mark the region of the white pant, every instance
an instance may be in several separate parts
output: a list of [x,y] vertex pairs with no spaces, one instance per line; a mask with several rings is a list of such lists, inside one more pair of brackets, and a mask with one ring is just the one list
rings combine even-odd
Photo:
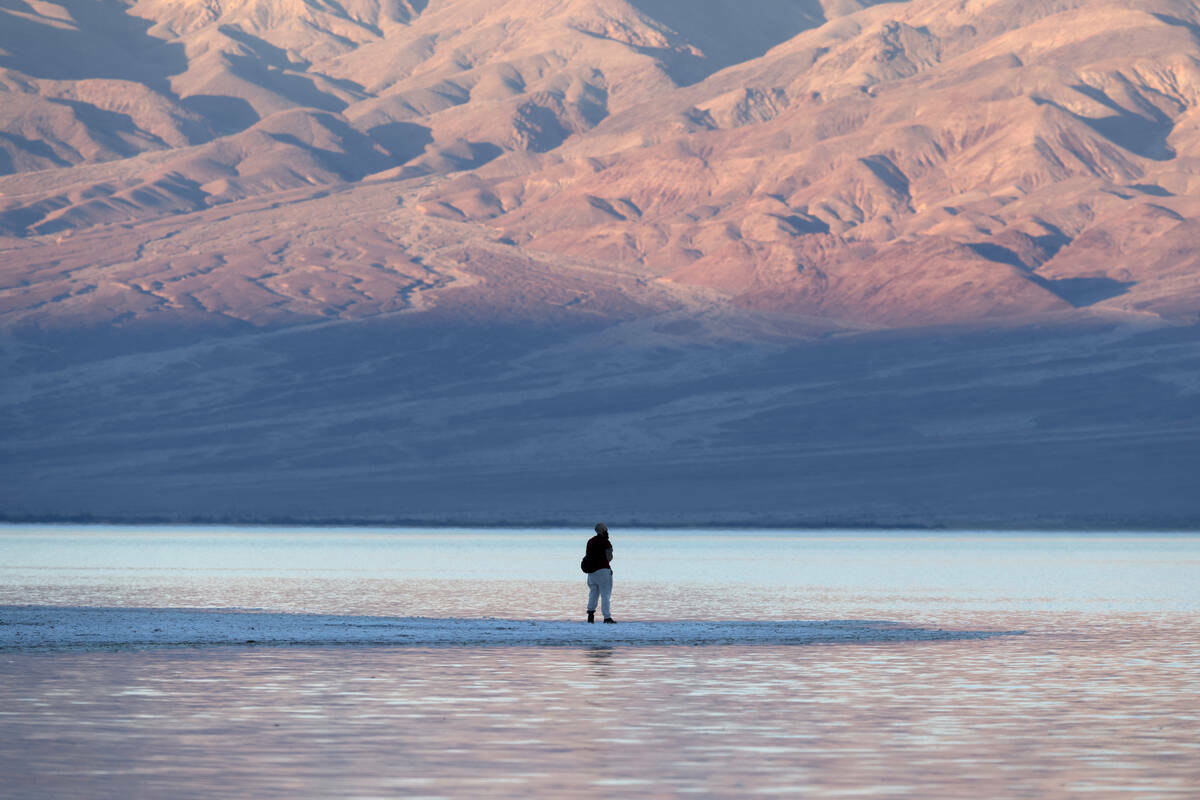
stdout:
[[587,582],[589,589],[589,596],[587,609],[590,613],[595,611],[598,597],[600,598],[603,618],[611,618],[610,602],[613,582],[613,573],[611,568],[602,568],[588,575]]

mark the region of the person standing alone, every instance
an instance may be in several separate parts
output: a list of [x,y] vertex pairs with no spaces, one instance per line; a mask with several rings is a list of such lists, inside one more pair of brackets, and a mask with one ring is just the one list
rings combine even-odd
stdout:
[[589,596],[587,608],[587,622],[593,623],[598,599],[600,599],[604,623],[615,623],[611,616],[610,604],[613,579],[611,565],[613,550],[606,525],[598,522],[595,527],[595,535],[587,542],[585,555],[581,567],[588,574],[587,581]]

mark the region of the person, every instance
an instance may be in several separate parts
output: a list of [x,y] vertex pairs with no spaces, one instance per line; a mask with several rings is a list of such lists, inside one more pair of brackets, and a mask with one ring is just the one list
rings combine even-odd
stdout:
[[587,622],[593,623],[598,599],[600,600],[604,623],[616,623],[611,616],[611,596],[613,581],[613,573],[611,567],[613,552],[608,530],[604,523],[599,523],[595,525],[595,535],[587,541],[584,563],[584,571],[588,573],[587,580],[589,591],[587,610]]

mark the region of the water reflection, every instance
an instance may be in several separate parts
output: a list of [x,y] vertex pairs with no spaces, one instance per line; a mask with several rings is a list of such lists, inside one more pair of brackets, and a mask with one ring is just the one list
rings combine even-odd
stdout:
[[728,797],[778,793],[820,797],[887,795],[960,798],[973,791],[988,797],[1192,798],[1200,785],[1199,629],[1194,621],[1114,617],[1080,634],[962,642],[794,647],[502,649],[239,649],[133,653],[5,654],[0,657],[0,695],[5,738],[0,750],[0,777],[13,796],[313,797],[318,796],[536,797],[673,796],[694,792]]

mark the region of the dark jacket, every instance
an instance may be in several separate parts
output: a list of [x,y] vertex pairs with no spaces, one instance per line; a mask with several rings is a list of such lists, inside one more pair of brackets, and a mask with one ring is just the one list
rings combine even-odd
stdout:
[[590,574],[600,569],[609,568],[613,555],[613,549],[608,536],[597,534],[588,540],[586,547],[584,571]]

